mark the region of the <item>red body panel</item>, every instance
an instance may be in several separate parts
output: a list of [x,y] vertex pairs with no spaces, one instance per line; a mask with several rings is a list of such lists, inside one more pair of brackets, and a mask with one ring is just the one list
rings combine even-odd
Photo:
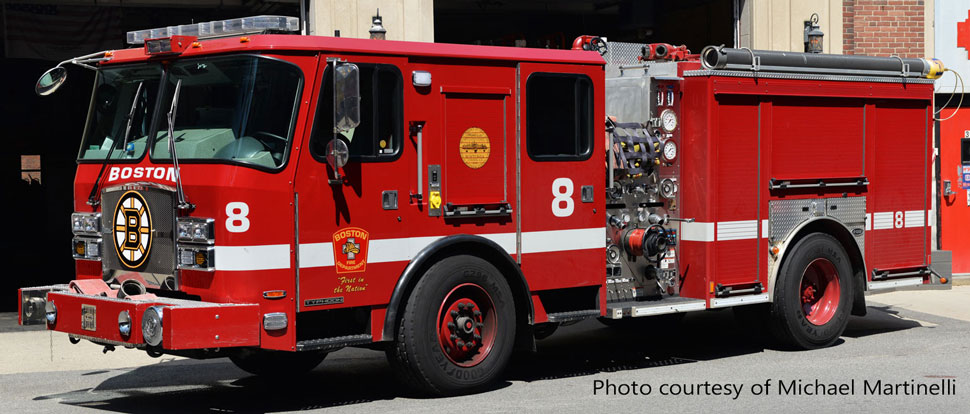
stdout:
[[[163,348],[172,350],[248,346],[259,346],[261,326],[260,307],[252,304],[226,305],[200,307],[183,307],[175,306],[163,308]],[[286,335],[286,330],[273,331],[273,335],[281,336]]]
[[[767,280],[768,261],[768,203],[773,200],[866,196],[869,221],[866,231],[865,257],[869,279],[873,269],[894,270],[924,267],[929,264],[929,228],[925,220],[929,204],[929,176],[932,148],[929,138],[932,84],[918,84],[742,78],[686,77],[683,102],[684,136],[683,180],[684,216],[711,224],[710,241],[682,241],[682,266],[690,269],[681,293],[688,297],[711,298],[713,285],[745,285]],[[869,186],[769,190],[769,180],[848,179],[868,177]],[[748,232],[758,231],[737,241],[737,227],[749,221]],[[893,220],[874,222],[876,213],[882,219],[890,215]]]

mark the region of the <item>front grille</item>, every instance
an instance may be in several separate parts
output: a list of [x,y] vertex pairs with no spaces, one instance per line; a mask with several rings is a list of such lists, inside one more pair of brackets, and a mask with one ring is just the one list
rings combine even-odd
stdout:
[[[129,184],[124,186],[106,189],[102,196],[103,264],[107,274],[113,274],[115,270],[168,275],[174,275],[176,253],[175,249],[174,230],[175,199],[174,192],[167,189],[146,185]],[[116,213],[123,196],[126,204],[122,216],[128,218],[131,225],[127,227],[119,222]],[[137,209],[141,204],[143,199],[150,215],[150,224],[148,230],[142,220],[146,216],[138,216]],[[139,246],[145,246],[141,234],[151,234],[146,254],[135,252]],[[125,259],[120,258],[121,253],[127,255]],[[118,231],[123,234],[120,242]],[[128,239],[134,233],[135,237]]]

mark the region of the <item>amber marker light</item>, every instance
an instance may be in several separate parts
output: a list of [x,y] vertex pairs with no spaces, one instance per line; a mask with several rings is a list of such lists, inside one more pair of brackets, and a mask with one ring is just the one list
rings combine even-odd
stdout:
[[192,48],[201,48],[201,43],[199,42],[193,42],[191,45]]
[[770,250],[770,251],[773,256],[777,256],[780,251],[779,247],[775,246],[772,246]]
[[241,37],[240,36],[239,41],[242,43],[248,43],[250,41],[249,37],[245,36]]
[[267,299],[281,299],[285,297],[286,295],[286,291],[284,290],[273,290],[269,291],[264,291],[263,293],[263,297]]

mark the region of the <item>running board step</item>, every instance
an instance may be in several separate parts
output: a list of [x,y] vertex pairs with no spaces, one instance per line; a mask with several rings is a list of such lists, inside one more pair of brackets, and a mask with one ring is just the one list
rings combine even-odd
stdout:
[[341,348],[349,346],[367,344],[372,342],[372,335],[368,334],[361,334],[357,335],[351,335],[300,341],[296,342],[296,351],[324,350],[328,350]]
[[548,322],[554,322],[556,323],[574,321],[600,316],[600,310],[597,309],[587,310],[547,313]]
[[606,317],[613,319],[620,319],[626,317],[638,317],[704,310],[708,307],[705,300],[679,297],[672,297],[656,301],[630,301],[624,302],[608,303]]

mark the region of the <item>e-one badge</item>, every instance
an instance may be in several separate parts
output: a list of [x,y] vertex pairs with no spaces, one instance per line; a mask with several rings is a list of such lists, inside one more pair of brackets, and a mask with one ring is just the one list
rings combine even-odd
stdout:
[[465,165],[473,169],[478,169],[485,165],[490,155],[490,144],[489,139],[485,131],[477,127],[472,127],[465,130],[461,138],[459,145],[459,150],[460,156]]

